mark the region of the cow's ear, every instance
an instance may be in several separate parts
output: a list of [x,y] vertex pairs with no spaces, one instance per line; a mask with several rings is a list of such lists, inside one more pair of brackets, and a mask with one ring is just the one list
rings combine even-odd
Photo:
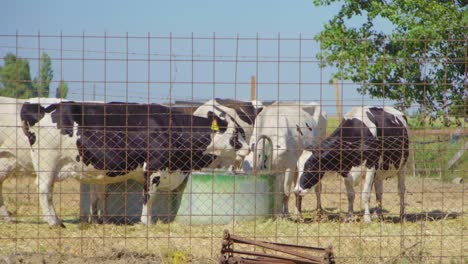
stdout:
[[306,149],[313,152],[316,151],[320,150],[320,142],[315,141],[309,145]]
[[226,113],[224,112],[222,112],[219,116],[220,119],[225,120],[226,120]]
[[366,114],[368,118],[372,123],[373,124],[377,124],[376,121],[375,116],[368,110],[367,109]]
[[56,110],[57,108],[57,104],[53,104],[49,105],[49,106],[45,108],[45,112],[48,113],[50,113]]
[[257,116],[261,113],[264,108],[265,107],[259,107],[255,109],[255,116]]
[[216,118],[215,117],[215,115],[212,111],[208,111],[207,114],[207,118],[212,119]]
[[315,105],[305,105],[301,107],[302,109],[303,110],[309,114],[310,116],[314,116],[317,109],[317,106]]
[[29,126],[33,126],[43,118],[45,114],[45,108],[43,107],[39,104],[32,104],[28,102],[25,102],[21,108],[20,117],[23,122],[26,122]]

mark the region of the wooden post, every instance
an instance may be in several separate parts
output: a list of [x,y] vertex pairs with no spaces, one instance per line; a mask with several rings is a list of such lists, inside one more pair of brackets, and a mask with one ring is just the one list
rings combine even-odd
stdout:
[[255,76],[251,76],[251,101],[257,100],[256,99],[256,80]]
[[452,168],[463,155],[466,150],[468,150],[468,142],[465,142],[465,143],[461,148],[448,162],[448,169],[452,169]]
[[340,121],[343,117],[342,113],[342,109],[340,97],[340,93],[339,84],[337,79],[334,79],[335,94],[336,104],[337,115]]

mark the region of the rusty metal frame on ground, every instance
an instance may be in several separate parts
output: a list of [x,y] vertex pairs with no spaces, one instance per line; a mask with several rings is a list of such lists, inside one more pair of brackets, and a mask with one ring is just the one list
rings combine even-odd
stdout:
[[[235,235],[231,235],[228,230],[224,230],[224,235],[219,260],[219,264],[242,264],[255,263],[260,264],[264,263],[293,264],[312,264],[335,263],[333,251],[333,247],[323,248],[303,246],[254,240],[240,237]],[[239,250],[234,249],[234,243],[241,244],[246,244],[263,248],[263,252],[255,252]],[[265,253],[265,250],[272,250],[279,253],[283,253],[281,255]]]

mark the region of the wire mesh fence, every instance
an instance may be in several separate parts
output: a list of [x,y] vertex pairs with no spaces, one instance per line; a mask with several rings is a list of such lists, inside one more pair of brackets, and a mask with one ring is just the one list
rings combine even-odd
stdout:
[[[324,64],[321,40],[305,34],[295,36],[187,35],[70,35],[18,34],[0,36],[1,57],[0,119],[0,253],[6,261],[33,260],[55,262],[77,259],[112,260],[211,263],[218,262],[225,228],[237,237],[303,246],[326,248],[333,246],[334,260],[339,263],[409,262],[430,263],[463,263],[468,261],[466,183],[467,168],[466,145],[466,57],[447,61],[447,55],[427,53],[432,57],[415,58],[409,55],[401,60],[408,65],[416,65],[425,73],[442,61],[449,76],[450,66],[465,67],[464,81],[445,82],[445,86],[461,86],[463,100],[442,110],[437,120],[427,101],[414,101],[408,105],[403,92],[401,101],[377,98],[356,91],[369,84],[340,79],[330,83],[335,69]],[[431,83],[406,83],[403,77],[397,86],[423,93],[431,88]],[[316,183],[318,194],[303,196],[301,217],[296,213],[300,189],[314,189]],[[262,252],[258,246],[234,245],[235,250]],[[402,182],[406,188],[402,218],[400,198]],[[370,194],[370,223],[366,218],[367,198]],[[388,82],[384,80],[379,83],[384,90]],[[350,212],[350,198],[354,205]]]

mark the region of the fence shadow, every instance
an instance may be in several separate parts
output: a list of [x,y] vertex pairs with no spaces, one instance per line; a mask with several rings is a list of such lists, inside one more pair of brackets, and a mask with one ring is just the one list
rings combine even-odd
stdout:
[[[293,218],[290,219],[295,222],[309,223],[326,222],[346,222],[346,212],[333,212],[338,208],[326,208],[320,217],[316,216],[317,211],[313,210],[303,211],[303,216],[306,215],[308,216],[300,220]],[[404,221],[408,222],[429,221],[438,221],[451,219],[452,220],[462,216],[462,213],[454,212],[444,212],[440,210],[432,210],[434,211],[427,212],[413,213],[405,214]],[[388,215],[389,211],[383,209],[383,218],[380,220],[389,223],[401,223],[400,215]],[[355,212],[353,220],[349,222],[362,222],[363,211],[359,212]],[[377,216],[372,215],[373,219]]]
[[[404,221],[408,222],[429,221],[438,221],[452,219],[452,220],[457,218],[461,216],[463,214],[456,212],[444,212],[440,210],[432,210],[434,211],[427,212],[413,213],[405,214]],[[401,223],[401,220],[399,216],[385,216],[384,214],[384,219],[382,220],[394,223]]]

